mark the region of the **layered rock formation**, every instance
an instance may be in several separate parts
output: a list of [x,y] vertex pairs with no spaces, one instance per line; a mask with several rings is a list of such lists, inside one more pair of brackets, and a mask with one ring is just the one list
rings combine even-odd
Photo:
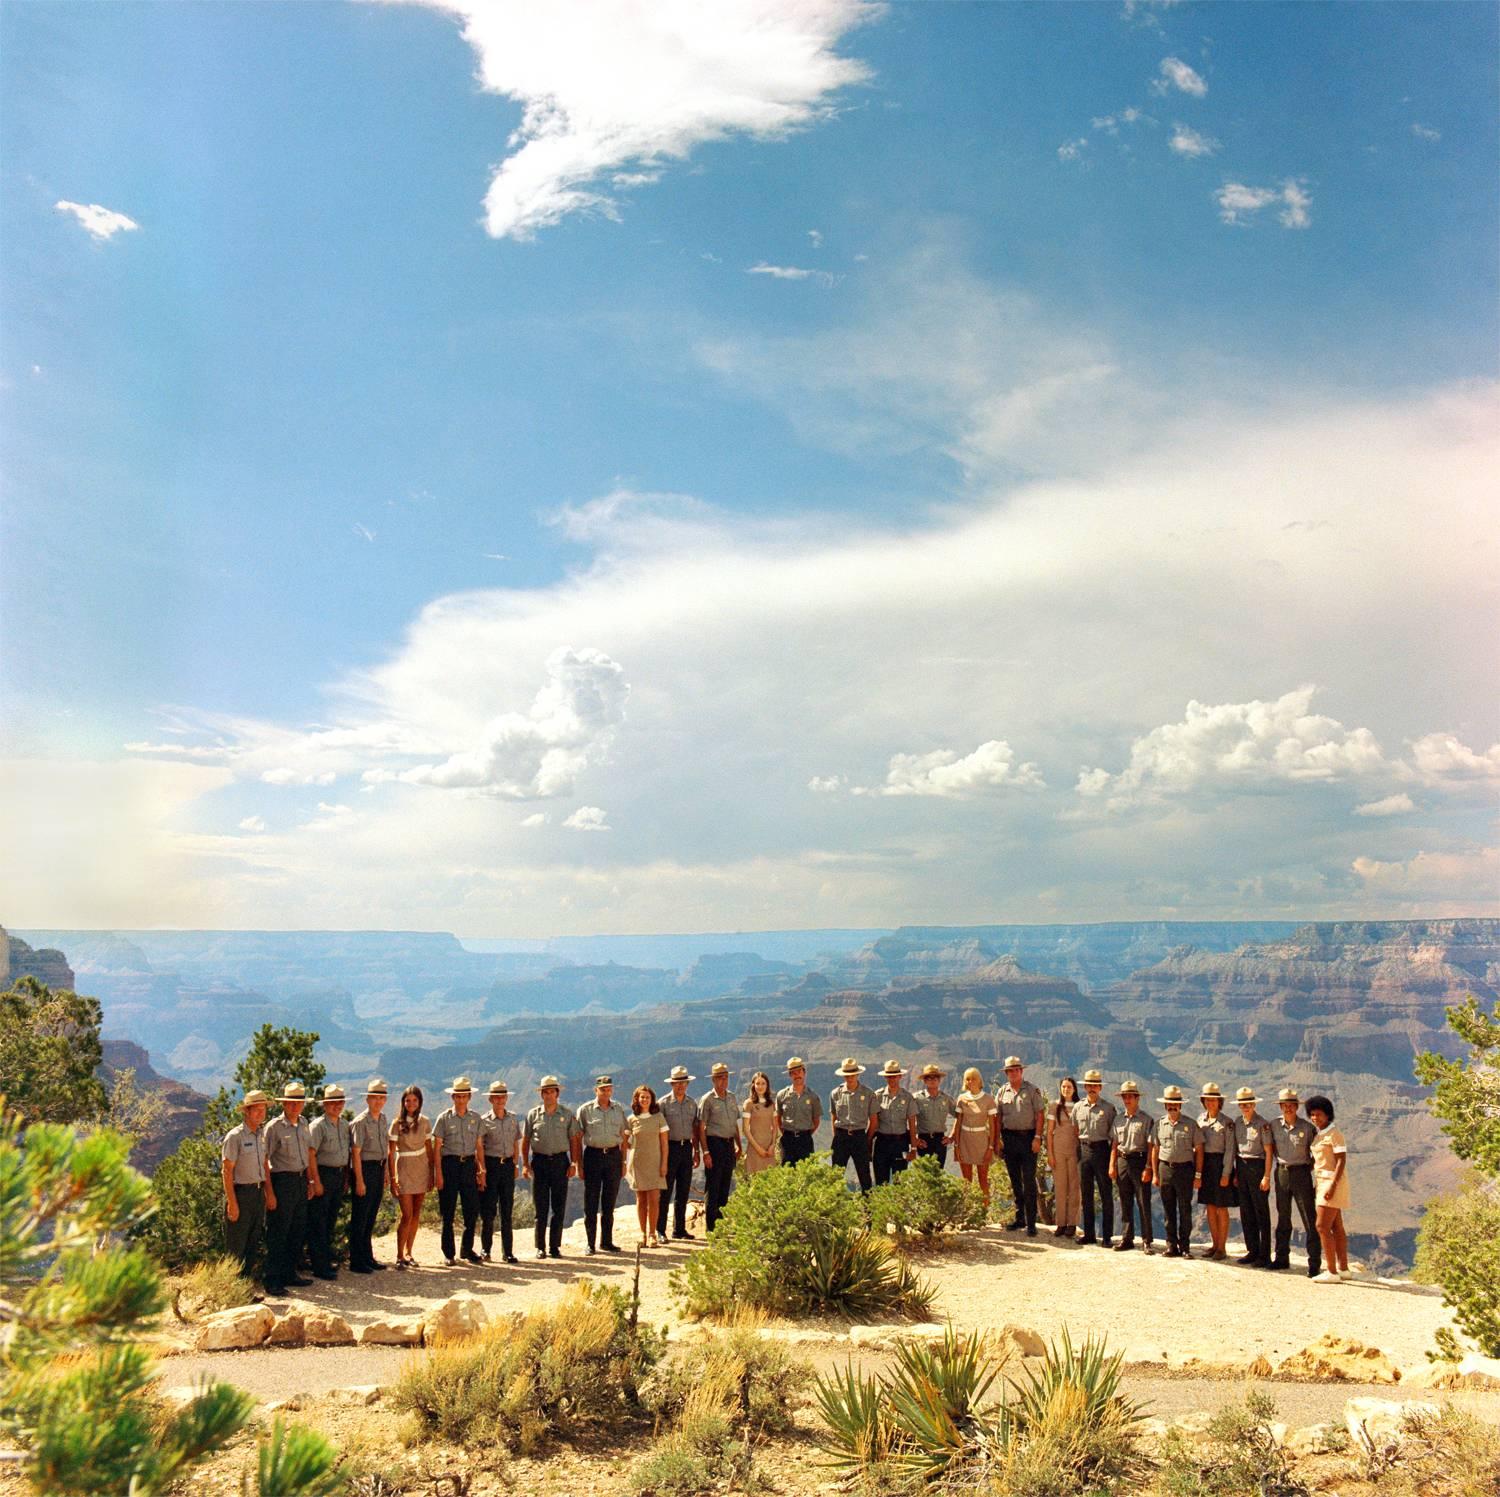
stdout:
[[35,949],[26,941],[9,934],[0,926],[0,990],[8,989],[20,977],[31,976],[53,990],[75,990],[75,975],[62,951],[54,948]]
[[103,1057],[97,1072],[107,1088],[112,1089],[121,1071],[132,1070],[138,1089],[158,1095],[164,1108],[160,1121],[149,1137],[143,1138],[132,1152],[131,1163],[148,1174],[175,1149],[181,1141],[198,1129],[210,1098],[181,1082],[158,1074],[152,1067],[149,1052],[131,1041],[107,1040],[102,1045]]

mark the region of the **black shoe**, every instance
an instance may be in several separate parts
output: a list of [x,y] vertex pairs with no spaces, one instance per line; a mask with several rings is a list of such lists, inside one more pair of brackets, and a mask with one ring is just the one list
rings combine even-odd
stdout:
[[1316,1278],[1321,1271],[1321,1264],[1309,1264],[1307,1272],[1309,1278]]
[[549,1255],[545,1249],[541,1249],[536,1252],[536,1259],[539,1261],[545,1261]]
[[619,1246],[611,1242],[603,1245],[603,1251],[614,1254],[621,1254],[624,1250]]
[[390,1265],[371,1259],[366,1266],[368,1272],[378,1272],[387,1269]]
[[285,1286],[268,1282],[264,1286],[265,1294],[270,1297],[275,1298],[285,1297],[287,1292]]
[[1024,1221],[1018,1218],[1012,1220],[1006,1224],[1006,1230],[1012,1231],[1021,1230],[1024,1225]]
[[320,1280],[329,1281],[336,1281],[338,1276],[337,1271],[333,1270],[320,1271],[314,1270],[314,1277]]
[[674,1241],[675,1240],[689,1241],[693,1240],[691,1233],[684,1230],[680,1232],[675,1231],[671,1234]]
[[457,1259],[453,1257],[445,1257],[445,1265],[451,1268],[457,1266]]
[[463,1255],[465,1261],[472,1264],[481,1264],[489,1260],[488,1259],[476,1253],[471,1252]]
[[560,1249],[549,1249],[549,1257],[553,1259],[559,1259],[563,1256]]
[[1151,1240],[1147,1240],[1142,1243],[1142,1252],[1146,1255],[1154,1255],[1154,1244]]
[[362,1275],[367,1275],[375,1271],[371,1267],[363,1265],[350,1265],[349,1272]]
[[478,1260],[483,1263],[489,1263],[492,1261],[490,1252],[485,1252],[480,1254]]
[[1037,1228],[1033,1223],[1026,1228],[1028,1237],[1035,1238],[1037,1235]]
[[1095,1245],[1098,1241],[1097,1236],[1084,1236],[1078,1239],[1082,1245]]
[[506,1264],[517,1264],[520,1260],[513,1254],[505,1254],[503,1260]]
[[1104,1248],[1112,1249],[1114,1245],[1111,1237],[1107,1236],[1100,1239],[1099,1245]]
[[288,1280],[288,1285],[294,1287],[310,1287],[315,1283],[313,1279],[298,1274]]
[[597,1255],[597,1249],[593,1244],[589,1244],[584,1251],[586,1256],[593,1256]]
[[1132,1250],[1135,1245],[1133,1239],[1123,1239],[1113,1246],[1113,1250],[1117,1252]]
[[1163,1256],[1170,1259],[1184,1256],[1177,1247],[1171,1247],[1166,1250]]
[[1273,1270],[1281,1271],[1289,1269],[1290,1266],[1289,1261],[1277,1259],[1270,1262],[1267,1266]]

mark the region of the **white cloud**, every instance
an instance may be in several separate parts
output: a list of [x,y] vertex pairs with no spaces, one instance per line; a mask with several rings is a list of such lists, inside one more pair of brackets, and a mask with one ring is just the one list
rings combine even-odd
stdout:
[[317,807],[318,815],[302,825],[301,830],[308,832],[319,833],[345,829],[356,819],[358,814],[348,804],[323,802],[319,801]]
[[547,824],[549,818],[545,812],[535,812],[521,819],[520,826],[524,828],[535,828]]
[[[264,770],[259,777],[264,783],[279,787],[294,786],[330,786],[337,779],[337,774],[334,770],[318,771],[301,770],[288,766],[281,766]],[[127,745],[127,748],[134,748],[136,745]]]
[[352,527],[352,533],[369,543],[376,539],[376,532],[361,523],[356,522]]
[[1003,740],[988,740],[963,757],[953,750],[938,750],[920,754],[904,753],[891,756],[884,784],[872,787],[854,787],[853,794],[893,797],[915,796],[963,799],[997,788],[1043,788],[1045,782],[1034,763],[1017,764],[1011,746]]
[[1476,752],[1448,733],[1429,733],[1413,743],[1411,751],[1413,763],[1420,774],[1432,780],[1500,780],[1500,742],[1483,752]]
[[823,248],[824,238],[823,233],[817,229],[809,229],[807,233],[812,249],[817,250]]
[[607,814],[603,809],[596,806],[581,806],[563,820],[563,826],[570,829],[587,832],[606,832],[611,830],[607,823]]
[[253,815],[241,819],[238,824],[238,830],[254,834],[263,833],[268,829],[265,819],[257,815]]
[[1365,898],[1397,906],[1391,913],[1416,916],[1430,913],[1435,906],[1455,913],[1491,914],[1494,909],[1494,891],[1500,887],[1500,847],[1477,847],[1456,851],[1418,851],[1413,857],[1401,860],[1381,860],[1365,856],[1356,857],[1351,864]]
[[1181,123],[1174,123],[1172,135],[1169,142],[1170,148],[1175,153],[1192,158],[1206,157],[1216,153],[1220,148],[1220,143],[1215,139],[1204,135]]
[[1412,134],[1419,139],[1433,144],[1441,139],[1441,132],[1437,129],[1418,122],[1413,122],[1411,128]]
[[703,144],[736,136],[773,141],[830,116],[834,94],[869,77],[866,67],[834,50],[847,32],[879,14],[879,7],[857,0],[722,0],[708,7],[689,0],[551,0],[545,4],[493,4],[486,0],[408,0],[457,16],[477,57],[482,88],[520,102],[524,113],[485,196],[485,224],[492,237],[525,239],[581,210],[618,217],[618,204],[597,185],[606,174],[635,187]]
[[97,242],[107,242],[119,233],[139,230],[139,224],[125,215],[97,204],[81,204],[60,199],[55,205],[55,211],[72,216],[87,233]]
[[813,776],[808,782],[808,788],[814,792],[822,794],[834,793],[843,788],[847,782],[844,776],[835,774],[828,776]]
[[1161,61],[1159,68],[1160,77],[1151,85],[1156,92],[1164,93],[1173,88],[1197,98],[1205,97],[1208,91],[1207,83],[1190,65],[1174,56],[1169,56]]
[[1381,818],[1412,813],[1416,808],[1410,796],[1402,791],[1379,799],[1363,803],[1355,807],[1353,815],[1369,818]]
[[832,286],[839,279],[830,272],[800,267],[776,265],[762,261],[746,268],[747,274],[764,276],[780,280],[796,281],[813,280],[824,286]]
[[1283,205],[1277,217],[1285,228],[1305,228],[1309,226],[1311,199],[1303,186],[1296,179],[1287,179],[1280,188],[1254,187],[1238,182],[1226,182],[1215,194],[1222,222],[1232,225],[1253,223],[1263,209],[1278,202]]
[[1077,161],[1088,144],[1087,137],[1080,137],[1072,140],[1065,142],[1057,148],[1057,156],[1064,161]]

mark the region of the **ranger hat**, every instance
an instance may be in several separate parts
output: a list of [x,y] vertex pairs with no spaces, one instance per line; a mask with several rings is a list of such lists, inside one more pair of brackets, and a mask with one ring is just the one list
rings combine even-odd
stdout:
[[367,1083],[366,1096],[378,1095],[383,1096],[388,1094],[387,1084],[382,1078],[374,1077]]
[[837,1072],[838,1075],[846,1076],[863,1074],[865,1067],[852,1057],[846,1057]]
[[1097,1084],[1102,1085],[1102,1073],[1097,1069],[1089,1069],[1084,1072],[1083,1081],[1084,1085],[1093,1084]]
[[1288,1087],[1280,1090],[1278,1097],[1278,1103],[1287,1103],[1300,1104],[1300,1099],[1299,1095],[1294,1088]]
[[541,1091],[548,1089],[556,1089],[560,1090],[560,1080],[554,1075],[544,1075],[541,1079],[538,1085],[538,1090]]
[[1237,1104],[1258,1103],[1260,1099],[1255,1094],[1253,1088],[1246,1086],[1239,1088],[1236,1092],[1235,1099]]
[[343,1101],[347,1099],[344,1089],[336,1083],[325,1086],[322,1099],[325,1103],[331,1101]]
[[730,1070],[726,1063],[721,1061],[713,1063],[710,1072],[710,1077],[716,1077],[720,1075],[729,1076]]
[[613,1087],[613,1080],[611,1075],[602,1074],[596,1076],[593,1083],[596,1088],[609,1087]]
[[941,1078],[946,1074],[942,1067],[934,1062],[929,1062],[920,1069],[919,1076],[924,1080],[935,1076]]
[[258,1105],[269,1105],[270,1098],[263,1090],[255,1089],[246,1093],[240,1104],[241,1110]]
[[1200,1093],[1200,1100],[1205,1100],[1211,1098],[1217,1098],[1222,1100],[1222,1093],[1217,1083],[1213,1082],[1209,1082],[1204,1085]]
[[1012,1068],[1023,1068],[1023,1063],[1020,1056],[1012,1055],[1005,1058],[1003,1065],[1003,1069],[1008,1070]]
[[806,1062],[801,1056],[793,1056],[787,1061],[785,1069],[789,1072],[796,1069],[806,1069]]
[[1178,1105],[1182,1104],[1184,1099],[1181,1087],[1173,1085],[1164,1086],[1163,1095],[1157,1100],[1162,1104],[1174,1103]]
[[508,1085],[502,1080],[497,1079],[491,1082],[488,1089],[488,1095],[492,1097],[499,1095],[508,1096]]
[[1133,1080],[1128,1080],[1122,1084],[1118,1096],[1134,1095],[1139,1096],[1141,1093],[1141,1087]]
[[444,1090],[450,1095],[463,1095],[472,1094],[472,1084],[468,1076],[459,1076],[454,1079],[453,1084]]
[[905,1074],[905,1070],[897,1059],[893,1058],[887,1060],[881,1071],[881,1075],[887,1077],[899,1077]]
[[283,1086],[281,1094],[276,1100],[280,1102],[297,1101],[302,1102],[307,1100],[306,1090],[303,1084],[297,1081],[290,1081]]
[[692,1082],[698,1078],[690,1074],[685,1066],[678,1065],[673,1067],[669,1077],[665,1079],[668,1085],[674,1082]]

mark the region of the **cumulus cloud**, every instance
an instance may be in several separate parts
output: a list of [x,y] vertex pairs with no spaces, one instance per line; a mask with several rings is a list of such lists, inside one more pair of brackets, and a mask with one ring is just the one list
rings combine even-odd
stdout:
[[55,205],[55,211],[71,216],[97,242],[107,242],[119,233],[139,230],[139,224],[124,214],[97,204],[81,204],[60,199]]
[[1057,148],[1057,156],[1064,161],[1075,161],[1079,159],[1089,143],[1085,136],[1065,142]]
[[1382,860],[1365,856],[1355,857],[1352,866],[1365,898],[1396,906],[1390,913],[1416,916],[1430,911],[1435,906],[1456,912],[1494,913],[1494,891],[1500,887],[1500,847],[1477,847],[1455,851],[1419,851],[1408,859]]
[[551,0],[546,4],[494,4],[487,0],[406,0],[456,16],[478,60],[482,88],[520,102],[524,113],[485,195],[485,226],[491,237],[526,239],[582,210],[617,218],[619,205],[599,184],[604,177],[625,188],[644,185],[701,145],[736,136],[773,141],[830,117],[838,92],[869,77],[865,65],[836,51],[847,32],[879,14],[879,7],[862,0],[725,0],[707,7],[689,0]]
[[1220,149],[1220,143],[1215,139],[1202,134],[1181,123],[1174,123],[1172,135],[1169,142],[1170,149],[1177,154],[1191,158],[1198,158],[1212,155]]
[[260,815],[253,815],[241,819],[238,823],[238,830],[253,834],[264,833],[267,829],[267,822]]
[[612,829],[607,825],[607,814],[601,807],[585,805],[580,807],[564,819],[563,826],[573,830],[588,832],[606,832]]
[[1208,91],[1207,82],[1188,64],[1173,55],[1161,60],[1159,67],[1159,78],[1151,85],[1156,92],[1164,94],[1173,88],[1196,98],[1204,98]]
[[535,828],[547,824],[549,818],[545,812],[535,812],[521,819],[520,826],[524,828]]
[[1412,762],[1419,773],[1434,780],[1456,779],[1500,780],[1500,743],[1493,744],[1487,751],[1476,752],[1449,733],[1430,733],[1416,740],[1411,747]]
[[1404,792],[1398,792],[1379,799],[1363,803],[1355,807],[1354,814],[1361,817],[1372,818],[1381,818],[1412,813],[1416,808],[1410,796]]
[[[894,797],[916,796],[963,799],[1000,788],[1042,788],[1045,782],[1034,763],[1017,764],[1011,746],[1003,740],[988,740],[963,757],[953,750],[939,750],[922,753],[899,753],[891,757],[885,781],[876,787],[852,787],[852,794]],[[830,788],[825,784],[814,783],[814,788]]]
[[799,267],[777,265],[762,261],[746,268],[746,274],[763,276],[779,280],[795,281],[812,280],[822,285],[832,286],[838,278],[830,272]]
[[1255,222],[1263,209],[1278,202],[1282,205],[1277,215],[1278,221],[1286,228],[1307,228],[1311,222],[1310,214],[1311,198],[1302,183],[1289,178],[1280,188],[1256,187],[1237,182],[1226,182],[1215,194],[1222,222],[1232,225],[1243,225]]

